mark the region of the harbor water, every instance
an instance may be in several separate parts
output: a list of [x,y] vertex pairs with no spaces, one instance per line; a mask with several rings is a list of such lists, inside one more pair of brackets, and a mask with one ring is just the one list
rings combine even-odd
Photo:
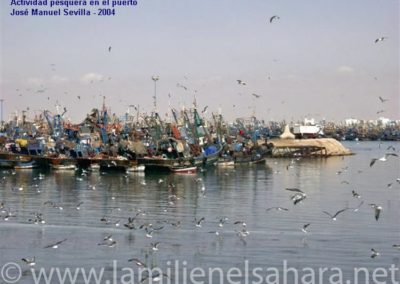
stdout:
[[[138,259],[149,267],[157,267],[167,274],[161,282],[172,283],[247,283],[274,283],[271,275],[276,267],[281,277],[277,283],[284,283],[284,277],[288,277],[287,283],[296,283],[295,274],[284,275],[284,266],[299,270],[299,283],[310,283],[301,278],[305,268],[316,270],[315,283],[328,283],[332,268],[340,268],[344,280],[348,279],[354,283],[354,268],[365,268],[370,272],[378,268],[386,269],[390,278],[389,267],[399,268],[400,250],[392,245],[400,244],[400,179],[400,159],[392,154],[370,166],[371,159],[384,157],[386,153],[399,153],[400,142],[348,142],[343,144],[354,152],[353,156],[323,158],[283,159],[269,159],[262,165],[220,168],[212,167],[196,174],[175,174],[103,172],[24,170],[1,170],[0,202],[4,203],[0,221],[0,266],[15,262],[21,269],[21,274],[16,268],[8,273],[10,277],[18,276],[18,283],[36,283],[31,270],[49,272],[55,267],[62,271],[80,269],[103,271],[101,283],[137,283],[146,277],[128,282],[128,277],[122,278],[128,268],[136,272],[139,268],[132,259]],[[297,188],[306,193],[306,198],[295,206],[291,198],[294,193],[284,188]],[[194,268],[206,269],[206,277],[196,277],[202,282],[196,282],[188,276]],[[78,274],[75,282],[66,279],[64,283],[96,283],[94,279],[87,282],[84,275]],[[218,267],[224,272],[222,280],[217,272],[209,276],[207,270]],[[323,210],[332,214],[344,208],[349,208],[338,215],[335,222]],[[236,267],[238,276],[228,280],[228,270]],[[378,221],[371,203],[382,207]],[[28,265],[20,259],[35,257],[35,266]],[[318,281],[320,267],[329,269],[322,277],[323,282]],[[135,217],[133,230],[126,227],[129,217]],[[34,223],[35,213],[40,213],[44,222]],[[58,248],[44,248],[59,241],[63,241]],[[364,281],[373,276],[363,273],[358,277]],[[54,275],[49,283],[63,283]],[[115,242],[102,240],[109,234]],[[353,197],[352,190],[359,194],[360,198]],[[304,233],[302,229],[305,224],[310,224]],[[380,254],[374,257],[371,248]],[[400,281],[398,269],[394,276]],[[391,144],[396,150],[386,150]],[[187,269],[187,277],[182,273]],[[224,224],[220,227],[220,218]],[[157,250],[153,250],[158,241]]]

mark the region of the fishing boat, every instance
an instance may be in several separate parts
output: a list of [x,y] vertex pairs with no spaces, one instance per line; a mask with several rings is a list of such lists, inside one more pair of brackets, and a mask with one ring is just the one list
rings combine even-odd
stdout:
[[197,171],[197,167],[195,166],[191,166],[193,167],[171,167],[170,170],[174,173],[191,174],[196,173]]
[[235,165],[245,165],[258,164],[265,163],[266,159],[265,157],[257,153],[257,154],[248,155],[235,157],[234,161]]
[[73,164],[68,165],[56,164],[51,164],[51,168],[54,170],[76,170],[77,167]]
[[38,168],[39,166],[37,162],[33,160],[29,161],[21,162],[17,162],[15,166],[14,165],[14,169],[31,169]]
[[0,155],[0,168],[9,168],[22,169],[35,168],[39,166],[39,162],[35,160],[32,156],[24,154],[21,154],[9,152],[1,152]]
[[235,164],[235,162],[232,157],[222,157],[217,161],[216,165],[219,167],[233,167]]
[[77,164],[76,159],[70,158],[63,155],[57,155],[59,156],[54,156],[46,157],[46,159],[47,159],[51,169],[56,170],[76,170],[77,166]]

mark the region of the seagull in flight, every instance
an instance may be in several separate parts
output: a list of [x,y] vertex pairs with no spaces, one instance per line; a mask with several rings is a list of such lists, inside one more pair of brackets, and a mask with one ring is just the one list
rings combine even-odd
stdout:
[[272,16],[269,20],[270,24],[271,23],[275,20],[279,20],[281,18],[277,15]]
[[383,103],[387,101],[389,100],[387,99],[385,99],[380,96],[379,95],[379,100]]
[[308,223],[304,225],[303,224],[302,230],[305,234],[308,233],[307,229],[310,225],[312,223]]
[[110,46],[109,45],[108,52],[111,52],[112,48],[112,46]]
[[260,98],[261,96],[254,93],[252,93],[252,97],[253,96],[256,98]]
[[337,219],[336,217],[340,214],[349,209],[350,208],[345,208],[343,209],[342,209],[338,211],[333,215],[326,211],[323,211],[323,213],[324,213],[329,216],[330,216],[333,221],[336,221]]
[[383,157],[379,158],[375,158],[371,159],[370,163],[370,167],[372,167],[375,163],[377,161],[385,162],[387,161],[387,157],[391,156],[396,157],[398,157],[398,154],[394,153],[386,153]]
[[298,202],[299,203],[304,200],[307,196],[306,193],[301,190],[297,188],[286,188],[285,190],[291,191],[297,193],[292,196],[291,195],[291,200],[293,200],[295,206]]
[[186,92],[188,88],[186,86],[182,85],[179,83],[177,83],[177,87],[183,88]]
[[352,196],[355,198],[361,198],[361,194],[360,196],[355,190],[352,190]]
[[203,221],[204,223],[205,219],[203,216],[202,218],[198,220],[195,218],[196,227],[200,227],[203,225],[201,225]]
[[147,266],[145,263],[136,258],[131,258],[133,259],[129,259],[128,262],[133,262],[139,267],[141,267],[146,268]]
[[269,207],[271,208],[267,208],[266,211],[267,212],[274,209],[278,211],[290,211],[286,208],[280,207]]
[[372,254],[371,252],[371,258],[375,258],[381,254],[378,252],[373,248],[371,248],[371,250]]
[[98,243],[98,247],[99,246],[115,247],[117,243],[117,242],[111,238],[109,239],[104,241],[100,243]]
[[247,84],[243,81],[239,79],[238,78],[237,83],[240,85],[245,85]]
[[80,210],[81,205],[85,202],[79,202],[76,206],[76,210]]
[[374,158],[372,159],[371,159],[370,163],[370,167],[372,167],[378,159]]
[[22,258],[21,261],[23,261],[26,265],[31,266],[35,266],[36,264],[35,257],[31,258],[32,259],[28,258]]
[[395,147],[392,145],[391,145],[387,147],[387,151],[392,150],[392,151],[396,151]]
[[381,206],[374,204],[370,204],[370,205],[374,210],[375,215],[374,215],[377,222],[380,216],[380,214],[383,208]]
[[219,220],[219,225],[218,226],[222,228],[224,225],[229,219],[226,217],[221,217]]
[[160,242],[155,242],[157,243],[151,243],[152,249],[154,251],[158,251],[159,249]]
[[386,153],[385,156],[386,159],[388,156],[398,157],[398,154],[394,153]]
[[59,246],[60,245],[66,241],[68,240],[66,239],[59,241],[53,244],[48,245],[43,248],[50,248],[57,249]]
[[124,224],[125,227],[131,230],[134,229],[136,229],[134,223],[135,218],[136,220],[137,215],[134,217],[129,217],[128,219],[128,223]]
[[305,194],[303,191],[297,188],[285,188],[285,190],[292,191],[292,192],[296,192],[300,193]]
[[381,38],[377,38],[375,41],[375,43],[377,43],[383,41],[387,39],[387,37],[379,37]]

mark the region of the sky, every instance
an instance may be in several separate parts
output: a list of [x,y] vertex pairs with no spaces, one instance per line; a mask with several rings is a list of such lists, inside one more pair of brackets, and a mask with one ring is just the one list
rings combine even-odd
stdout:
[[[0,67],[0,98],[4,100],[4,120],[10,118],[14,113],[29,109],[28,116],[32,117],[45,109],[56,112],[55,104],[67,107],[66,117],[79,123],[93,107],[101,108],[103,97],[113,113],[123,115],[131,105],[140,105],[140,110],[150,113],[153,109],[154,83],[151,76],[159,76],[157,83],[157,110],[163,117],[171,106],[177,109],[192,106],[195,97],[199,110],[208,105],[206,116],[220,111],[229,120],[239,117],[248,117],[254,114],[260,119],[295,121],[305,117],[339,121],[347,118],[374,119],[381,117],[400,119],[399,22],[400,0],[337,0],[333,1],[261,0],[242,1],[236,0],[138,0],[137,6],[116,8],[116,16],[59,16],[55,17],[11,16],[10,0],[2,0],[0,6]],[[270,24],[269,19],[275,15],[280,16]],[[375,44],[379,37],[387,38]],[[246,85],[238,84],[240,78]],[[381,103],[379,96],[387,101]]]

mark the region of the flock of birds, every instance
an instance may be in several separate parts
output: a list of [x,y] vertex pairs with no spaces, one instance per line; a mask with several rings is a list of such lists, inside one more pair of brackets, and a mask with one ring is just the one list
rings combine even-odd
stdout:
[[[97,243],[98,247],[114,248],[121,243],[113,235],[122,230],[133,231],[149,240],[156,239],[164,232],[168,234],[172,232],[179,240],[178,231],[182,229],[192,231],[201,230],[207,223],[206,230],[200,231],[213,235],[222,242],[226,236],[234,234],[243,245],[247,245],[251,232],[248,228],[248,222],[241,218],[229,216],[220,216],[213,220],[208,220],[203,216],[194,215],[192,221],[177,218],[171,212],[178,206],[180,201],[186,198],[182,191],[178,190],[172,176],[161,177],[157,182],[159,189],[165,189],[167,201],[161,213],[155,214],[144,209],[115,207],[109,209],[109,214],[99,218],[96,227],[109,228],[114,231],[104,235]],[[82,201],[74,205],[61,203],[53,200],[47,200],[42,203],[41,209],[35,212],[30,212],[28,218],[26,211],[23,207],[11,209],[11,205],[4,201],[0,203],[0,215],[3,221],[17,220],[27,225],[32,224],[42,226],[49,225],[43,212],[48,208],[47,214],[57,214],[56,211],[63,212],[68,211],[71,216],[71,211],[80,212],[87,204]],[[30,190],[41,194],[40,183],[47,179],[46,175],[40,173],[32,177],[32,184],[30,188],[22,186],[15,186],[10,189],[8,186],[3,186],[2,192],[11,190],[14,194],[20,194]],[[294,206],[308,206],[300,204],[307,202],[308,195],[306,190],[295,187],[285,187],[284,191],[289,193],[288,197]],[[364,199],[356,208],[345,207],[333,212],[325,210],[321,212],[331,220],[336,222],[344,213],[351,211],[356,212],[364,205]],[[201,197],[205,198],[207,194],[206,184],[202,177],[197,176],[192,179],[193,185],[191,191],[196,190]],[[377,162],[387,162],[389,157],[398,159],[397,151],[393,145],[386,148],[386,154],[380,158],[373,158],[369,165],[370,169]],[[370,202],[369,206],[374,219],[379,221],[384,210],[382,205]],[[157,254],[166,244],[160,240],[149,243],[147,250],[149,254]],[[63,238],[46,244],[42,249],[58,249],[69,242],[69,238]],[[8,180],[18,173],[14,171],[2,171],[1,176],[1,184],[6,185]],[[94,174],[83,170],[75,172],[75,179],[79,182]],[[149,261],[134,257],[127,260],[139,267],[147,267]],[[297,229],[305,235],[309,234],[313,227],[312,222],[307,222]],[[266,214],[273,211],[282,212],[292,211],[292,209],[279,206],[274,206],[265,209]],[[38,258],[34,257],[24,257],[20,260],[29,267],[35,266]],[[300,158],[291,160],[285,171],[291,172]],[[89,184],[86,189],[94,191],[103,186],[99,180],[98,184]],[[376,248],[372,248],[370,257],[374,259],[382,255]],[[350,195],[355,199],[361,200],[362,196],[353,189]],[[394,182],[400,187],[400,177],[387,185],[390,189]],[[340,177],[349,168],[345,167],[335,174]],[[139,184],[145,189],[147,184],[144,178]],[[107,172],[99,172],[99,179],[101,180],[103,176],[107,176]],[[400,244],[393,244],[393,249],[400,249]],[[148,275],[143,281],[151,277],[160,277],[160,275]],[[125,175],[123,179],[130,179],[130,175]],[[231,230],[223,229],[229,224]],[[340,183],[350,185],[347,180]],[[229,179],[229,172],[223,173]],[[111,196],[111,200],[115,200],[115,196]],[[110,185],[107,190],[112,190]]]
[[[161,232],[166,231],[168,226],[178,231],[183,225],[188,226],[195,230],[203,227],[208,221],[204,216],[195,216],[191,224],[184,224],[184,220],[176,219],[161,219],[149,220],[147,211],[140,209],[135,209],[133,215],[125,218],[114,217],[115,211],[121,214],[122,208],[113,208],[110,212],[110,216],[100,217],[98,226],[104,226],[131,231],[142,231],[145,238],[152,239]],[[221,216],[211,222],[215,228],[206,232],[215,235],[219,240],[223,240],[224,228],[229,222],[236,237],[245,245],[251,233],[248,229],[247,220],[237,219],[225,216]],[[160,179],[157,183],[168,191],[167,205],[163,211],[167,214],[170,208],[177,205],[184,196],[180,196],[176,189],[176,185],[171,181]],[[287,186],[284,190],[290,193],[289,197],[294,206],[300,206],[307,198],[307,192],[303,189]],[[14,211],[4,200],[0,205],[0,213],[3,221],[7,222],[18,217],[18,212],[24,208]],[[356,208],[344,207],[335,212],[322,211],[320,214],[324,214],[333,221],[337,221],[339,217],[349,211],[357,212],[364,204],[363,200]],[[30,213],[25,223],[46,226],[47,224],[45,215],[40,211]],[[369,167],[373,167],[376,162],[385,162],[390,158],[399,158],[394,146],[390,146],[387,150],[392,150],[382,157],[371,159]],[[120,243],[110,234],[106,234],[96,245],[100,247],[115,247]],[[374,203],[369,203],[375,220],[379,222],[384,206]],[[63,239],[48,243],[42,249],[57,249],[69,242],[67,237]],[[58,202],[49,200],[42,203],[43,207],[63,211],[67,208]],[[202,196],[206,197],[206,187],[202,178],[195,178],[196,188]],[[150,253],[157,253],[164,246],[162,241],[150,242],[148,249]],[[136,257],[126,260],[141,268],[148,268],[147,262]],[[34,178],[33,190],[40,194],[40,186],[38,182],[47,178],[42,173]],[[36,256],[31,257],[23,257],[20,261],[33,268],[36,264]],[[278,211],[291,211],[288,207],[274,206],[265,209],[265,212]],[[313,223],[307,222],[298,230],[308,235]],[[85,206],[85,202],[80,202],[67,209],[79,211]],[[5,184],[8,178],[16,172],[3,172],[1,183]],[[91,174],[82,170],[78,175],[77,180],[81,180]],[[11,190],[16,193],[28,190],[21,186],[14,186]],[[156,280],[166,275],[148,275],[143,281],[150,279]],[[371,258],[376,258],[381,255],[375,248],[371,248]],[[272,24],[281,19],[279,15],[274,15],[267,21]],[[352,189],[351,196],[356,199],[362,199],[361,195]],[[241,86],[247,86],[246,81],[237,78],[236,83]],[[388,189],[392,187],[395,182],[400,185],[400,177],[387,185]],[[389,37],[383,36],[373,41],[377,43],[385,41]],[[180,82],[175,86],[187,91],[188,87]],[[296,161],[292,160],[285,170],[290,171]],[[46,93],[46,88],[42,86],[36,93]],[[87,189],[94,190],[100,185],[89,185]],[[380,103],[385,103],[389,100],[379,96]],[[250,93],[255,99],[259,99],[261,95]],[[400,249],[400,244],[392,244],[393,248]],[[139,185],[146,187],[144,179]],[[207,111],[208,106],[204,106],[202,113]],[[112,52],[112,46],[108,46],[108,52]],[[55,64],[51,64],[51,69],[55,71]],[[379,110],[377,114],[383,113],[385,110]],[[82,98],[77,95],[78,101]],[[340,175],[342,171],[336,173]],[[125,176],[128,180],[130,176]]]
[[[27,93],[32,91],[41,94],[48,92],[49,88],[44,85],[45,84],[40,84],[40,87],[35,90],[31,88],[26,89]],[[271,24],[274,24],[281,19],[279,15],[273,15],[266,21]],[[382,36],[375,39],[374,42],[375,44],[388,40],[388,36]],[[188,86],[178,82],[175,86],[188,92],[189,88]],[[90,81],[90,84],[100,83],[106,80],[105,78],[95,78]],[[236,79],[237,83],[243,86],[248,85],[245,81],[241,79]],[[258,99],[262,97],[261,95],[254,93],[249,93],[253,98]],[[50,64],[51,71],[56,72],[56,66],[55,62]],[[23,96],[22,91],[17,87],[16,91],[21,98]],[[113,46],[109,45],[106,50],[110,53],[113,51]],[[387,102],[388,100],[383,98],[379,96],[380,101],[383,103]],[[383,109],[376,111],[378,115],[383,113],[386,111]],[[81,95],[74,96],[79,100],[83,99]],[[129,105],[127,101],[123,101],[122,99],[119,99],[119,103],[123,102]],[[65,90],[64,95],[70,96],[69,92]],[[195,97],[198,90],[192,90]],[[104,94],[98,94],[99,97],[105,98]],[[52,98],[50,96],[46,96],[47,100],[49,100]],[[29,111],[30,109],[28,106],[25,111]],[[184,76],[185,80],[188,80],[187,76]],[[108,81],[112,79],[112,77],[108,77]],[[273,62],[278,62],[275,58]],[[237,107],[233,103],[233,108]],[[271,76],[268,76],[269,81],[271,78]],[[57,98],[56,102],[59,103],[59,101]],[[92,98],[96,98],[95,94]],[[283,100],[281,104],[285,103]],[[374,80],[377,80],[376,76]],[[171,97],[171,94],[168,95]]]

